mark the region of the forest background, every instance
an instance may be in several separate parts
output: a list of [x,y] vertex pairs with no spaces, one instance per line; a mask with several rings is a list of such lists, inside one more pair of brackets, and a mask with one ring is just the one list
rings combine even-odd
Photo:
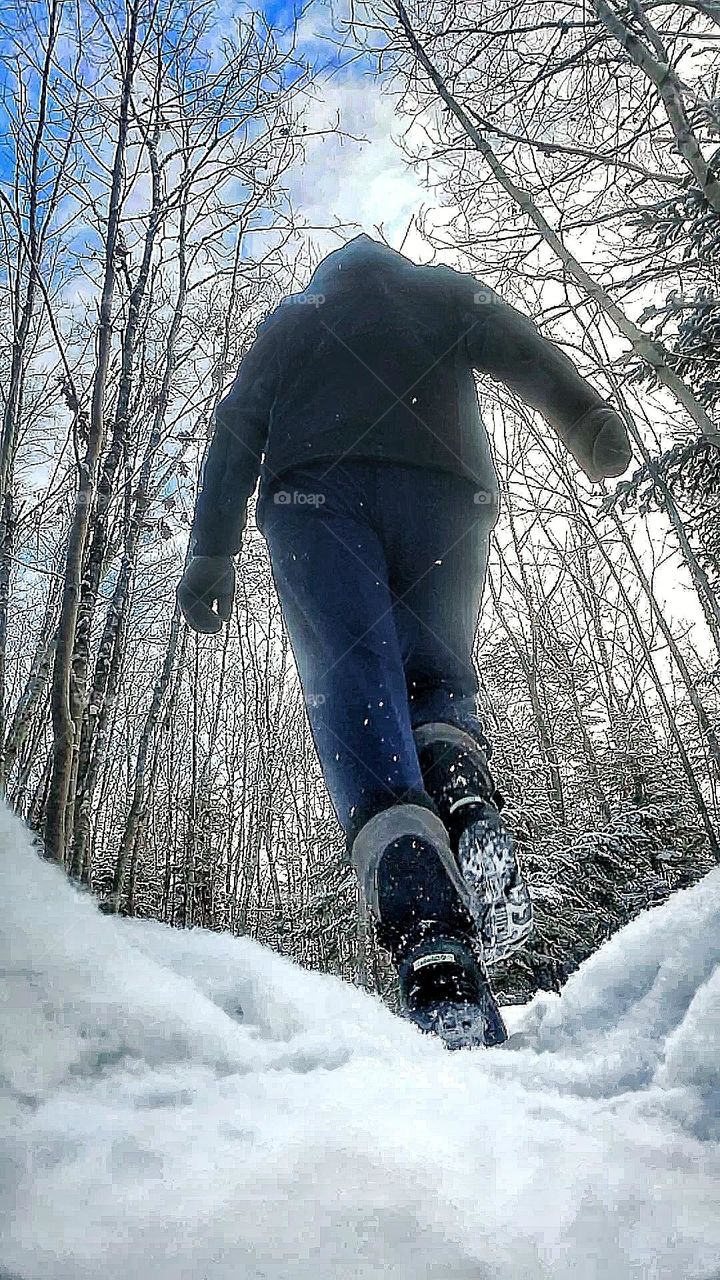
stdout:
[[494,764],[536,903],[536,935],[497,982],[503,1000],[525,1000],[536,988],[558,989],[580,961],[632,916],[700,878],[718,858],[720,567],[718,404],[720,400],[720,6],[712,0],[421,4],[228,6],[217,0],[33,0],[8,7],[0,57],[0,781],[10,803],[42,837],[46,851],[109,910],[250,935],[306,964],[388,993],[391,978],[362,914],[318,767],[262,541],[250,520],[243,547],[234,617],[219,639],[188,632],[175,604],[199,473],[217,405],[264,315],[332,249],[363,229],[416,259],[470,270],[532,316],[625,416],[636,452],[633,472],[615,486],[588,486],[541,420],[489,381],[478,387],[500,470],[503,499],[477,641],[482,713],[494,744]]

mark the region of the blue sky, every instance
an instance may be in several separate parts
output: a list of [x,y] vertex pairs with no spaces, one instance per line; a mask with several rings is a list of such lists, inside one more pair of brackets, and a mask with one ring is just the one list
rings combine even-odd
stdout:
[[[401,166],[401,160],[389,138],[393,116],[380,101],[380,91],[371,58],[358,58],[355,47],[340,48],[333,40],[333,24],[342,8],[331,0],[316,0],[303,6],[296,0],[266,0],[258,6],[243,0],[218,0],[215,19],[208,34],[213,46],[233,34],[235,17],[254,12],[262,15],[275,32],[281,47],[291,39],[294,21],[299,20],[297,53],[315,69],[312,103],[308,102],[310,130],[329,129],[338,113],[343,128],[371,137],[376,134],[382,168]],[[378,172],[368,173],[370,141],[353,144],[347,141],[340,146],[321,144],[306,169],[304,182],[300,174],[293,177],[296,197],[309,196],[315,222],[321,221],[320,208],[337,191],[344,206],[349,187],[357,188],[362,220],[387,220],[388,211],[379,206],[376,214],[367,212],[368,180],[371,191],[378,191]],[[21,35],[18,46],[32,58],[42,57],[42,39],[30,39],[27,23],[35,21],[41,34],[47,30],[46,0],[31,0],[27,8],[12,4],[5,12],[4,30],[0,37],[0,181],[11,179],[14,159],[12,144],[8,142],[8,121],[3,97],[14,111],[17,96],[13,82],[15,71],[15,35]],[[26,61],[27,90],[32,107],[37,104],[38,80]],[[69,38],[61,61],[67,62],[72,53],[73,39]],[[112,7],[122,22],[122,9],[116,0]],[[287,67],[288,78],[299,73],[291,67]],[[328,204],[328,221],[334,221],[332,210]],[[179,23],[183,7],[176,3]],[[110,91],[117,92],[118,84],[114,80]],[[319,165],[311,182],[308,174]],[[68,10],[68,23],[72,24],[72,9]]]

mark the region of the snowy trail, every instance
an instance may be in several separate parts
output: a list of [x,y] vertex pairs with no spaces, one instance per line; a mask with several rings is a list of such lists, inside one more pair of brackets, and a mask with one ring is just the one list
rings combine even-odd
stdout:
[[0,1280],[353,1280],[570,1280],[717,1280],[720,1276],[720,870],[624,930],[574,976],[561,998],[542,995],[512,1017],[519,1039],[496,1051],[450,1054],[389,1014],[376,1000],[330,977],[308,973],[248,940],[104,917],[53,868],[37,859],[16,819],[0,813],[2,1009],[0,1015]]

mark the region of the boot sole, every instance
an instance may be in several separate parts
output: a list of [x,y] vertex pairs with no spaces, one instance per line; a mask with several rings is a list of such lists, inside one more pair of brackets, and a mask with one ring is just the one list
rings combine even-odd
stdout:
[[498,1005],[488,983],[479,1004],[444,1002],[432,1008],[412,1012],[406,1011],[404,1016],[412,1021],[424,1032],[440,1039],[449,1051],[464,1049],[496,1047],[506,1042],[508,1034]]
[[471,908],[482,947],[486,965],[493,966],[505,960],[523,946],[533,928],[532,902],[521,874],[509,835],[500,825],[489,821],[477,822],[460,837],[457,859],[462,876],[471,893]]

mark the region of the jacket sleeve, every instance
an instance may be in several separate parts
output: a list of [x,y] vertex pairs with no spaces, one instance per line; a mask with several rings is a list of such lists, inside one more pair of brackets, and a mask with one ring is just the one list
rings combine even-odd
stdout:
[[632,451],[624,421],[583,377],[569,358],[556,346],[542,335],[527,317],[505,302],[491,289],[469,276],[457,273],[460,283],[461,319],[469,357],[474,368],[502,382],[540,412],[591,480],[623,474],[631,460]]
[[265,330],[260,326],[256,340],[244,358],[230,390],[217,407],[215,414],[215,429],[204,467],[192,525],[191,543],[193,555],[230,556],[238,553],[246,520],[246,507],[256,485],[267,441],[270,421],[278,383],[277,336],[273,327]]

